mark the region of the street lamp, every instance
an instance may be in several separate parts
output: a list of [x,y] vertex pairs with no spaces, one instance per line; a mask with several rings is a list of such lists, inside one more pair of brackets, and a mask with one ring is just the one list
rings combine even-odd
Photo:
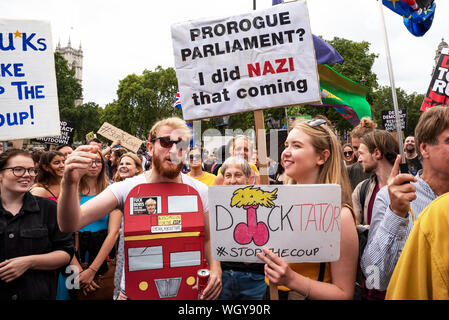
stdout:
[[367,80],[365,79],[365,75],[362,75],[362,79],[361,77],[360,82],[364,87],[366,84]]

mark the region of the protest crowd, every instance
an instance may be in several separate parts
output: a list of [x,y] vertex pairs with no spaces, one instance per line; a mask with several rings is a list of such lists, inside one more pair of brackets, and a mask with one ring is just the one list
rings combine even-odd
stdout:
[[[422,112],[412,135],[381,129],[372,118],[364,87],[345,78],[345,87],[365,92],[357,101],[367,113],[353,114],[351,132],[343,135],[326,115],[319,115],[290,122],[286,110],[284,122],[280,116],[276,138],[264,127],[263,108],[246,110],[245,106],[262,105],[268,109],[313,104],[327,98],[318,78],[334,73],[325,62],[317,62],[321,40],[311,34],[305,1],[294,2],[273,8],[273,14],[236,16],[230,21],[213,21],[173,26],[178,86],[183,95],[183,116],[159,116],[137,139],[105,122],[96,134],[88,134],[82,142],[55,144],[55,137],[30,145],[31,139],[42,138],[45,132],[30,133],[28,144],[14,145],[14,138],[0,143],[0,301],[23,300],[247,300],[449,300],[449,178],[449,104],[431,105]],[[254,112],[255,127],[242,128],[226,136],[211,148],[190,123],[249,111]],[[19,114],[21,124],[33,118],[33,130],[50,130],[59,123],[52,121],[43,125],[38,102]],[[263,63],[249,60],[240,66],[233,54],[237,51],[252,58],[254,49],[263,57],[265,49],[269,57]],[[291,57],[278,57],[284,44],[301,48],[301,62],[285,49]],[[44,100],[44,85],[23,91]],[[221,63],[229,58],[229,66],[219,69],[210,60],[218,57]],[[14,76],[23,77],[21,64],[14,64]],[[247,32],[240,42],[227,36]],[[46,51],[45,38],[39,40],[40,51]],[[22,46],[33,48],[32,35]],[[2,63],[2,72],[13,77],[7,66]],[[267,154],[267,140],[276,154]],[[12,113],[8,113],[6,122],[11,123]],[[22,103],[21,84],[17,88]],[[243,77],[247,70],[251,81]],[[340,103],[341,110],[351,109]]]
[[[443,274],[445,247],[448,240],[444,231],[448,223],[445,207],[449,193],[449,169],[447,165],[449,130],[449,108],[435,107],[423,113],[415,130],[414,143],[405,143],[404,148],[411,157],[408,174],[399,170],[401,159],[397,140],[392,133],[376,128],[367,118],[354,128],[349,143],[339,141],[330,122],[324,117],[293,123],[285,142],[282,154],[270,176],[270,184],[337,184],[341,186],[341,248],[339,260],[328,263],[289,263],[265,247],[258,255],[260,263],[249,263],[216,261],[210,253],[210,232],[206,223],[205,250],[210,272],[209,282],[201,295],[201,299],[253,300],[270,299],[269,284],[277,284],[280,299],[448,299],[448,293]],[[123,222],[123,205],[131,186],[141,183],[171,182],[189,184],[199,192],[204,206],[205,222],[207,218],[208,187],[215,185],[258,185],[260,165],[251,154],[256,150],[246,136],[235,136],[224,146],[226,158],[222,159],[218,149],[212,158],[200,145],[189,149],[191,134],[184,120],[177,118],[167,118],[156,123],[150,133],[147,151],[130,152],[117,140],[106,146],[96,138],[76,148],[65,144],[49,150],[15,149],[8,145],[0,154],[1,228],[2,238],[0,272],[0,296],[2,300],[17,299],[99,300],[127,299],[124,271]],[[156,200],[145,202],[149,214],[155,210]],[[349,173],[356,164],[361,171],[350,180]],[[358,161],[347,165],[348,155]],[[218,165],[217,176],[210,172]],[[79,287],[68,285],[78,281]],[[77,277],[70,277],[74,269]],[[282,171],[282,178],[276,175]]]

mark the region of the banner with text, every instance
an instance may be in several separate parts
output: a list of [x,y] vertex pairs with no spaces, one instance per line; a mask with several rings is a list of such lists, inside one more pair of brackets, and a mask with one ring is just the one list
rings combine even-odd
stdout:
[[334,184],[321,184],[319,185],[282,185],[272,186],[266,185],[258,187],[252,186],[209,186],[209,204],[211,243],[214,259],[221,261],[260,262],[256,255],[264,246],[270,249],[288,262],[316,262],[335,261],[339,259],[340,251],[340,236],[341,186]]
[[126,148],[136,153],[141,146],[143,141],[116,127],[106,122],[105,121],[100,128],[97,133],[112,141],[121,140],[121,145]]
[[52,137],[36,138],[35,140],[49,144],[53,144],[60,145],[66,144],[70,145],[73,143],[74,133],[75,128],[73,122],[64,121],[60,121],[61,136]]
[[192,21],[176,24],[171,27],[177,78],[182,104],[183,116],[185,120],[195,120],[263,109],[300,104],[321,102],[318,72],[307,7],[305,1],[296,1],[245,14],[218,19]]
[[[390,131],[396,131],[396,122],[395,111],[393,110],[385,110],[383,111],[382,112],[382,123],[385,130]],[[406,130],[406,109],[400,109],[399,112],[401,126],[401,130],[404,131]]]
[[444,48],[441,53],[433,75],[425,98],[421,107],[421,111],[425,111],[430,108],[437,105],[449,105],[449,48]]
[[0,19],[0,140],[7,140],[42,137],[56,136],[60,135],[60,123],[56,82],[53,47],[51,35],[50,23],[45,21],[23,20],[12,20]]

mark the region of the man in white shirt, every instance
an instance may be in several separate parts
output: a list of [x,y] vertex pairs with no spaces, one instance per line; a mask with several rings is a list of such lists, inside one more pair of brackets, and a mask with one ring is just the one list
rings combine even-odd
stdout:
[[[168,182],[189,184],[197,190],[203,202],[205,231],[205,253],[210,269],[210,276],[208,284],[200,297],[205,300],[217,298],[221,291],[221,270],[220,263],[212,258],[210,242],[209,217],[207,198],[207,187],[198,181],[183,174],[181,172],[191,136],[190,130],[182,119],[173,117],[162,120],[156,123],[150,131],[150,140],[147,145],[153,160],[153,169],[140,175],[111,185],[97,196],[84,204],[80,208],[78,196],[78,185],[81,178],[86,172],[95,156],[97,146],[80,146],[66,159],[64,175],[61,186],[61,193],[58,202],[58,222],[61,230],[67,232],[73,232],[88,224],[100,219],[117,207],[123,208],[128,194],[134,186],[144,183],[161,183]],[[121,294],[120,298],[126,298],[125,294]]]

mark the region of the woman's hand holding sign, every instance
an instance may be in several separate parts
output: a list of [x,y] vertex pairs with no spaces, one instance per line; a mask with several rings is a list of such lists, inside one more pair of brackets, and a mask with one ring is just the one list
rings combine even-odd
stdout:
[[308,298],[311,288],[311,282],[310,278],[301,275],[295,272],[289,267],[288,263],[270,250],[266,248],[263,248],[263,253],[257,253],[257,255],[265,264],[265,274],[268,279],[272,284],[285,286],[301,294],[304,298]]
[[263,253],[265,254],[259,253],[257,254],[258,258],[262,260],[265,264],[265,274],[270,282],[275,284],[280,285],[288,286],[294,272],[290,268],[286,262],[270,250],[266,248],[263,248]]

